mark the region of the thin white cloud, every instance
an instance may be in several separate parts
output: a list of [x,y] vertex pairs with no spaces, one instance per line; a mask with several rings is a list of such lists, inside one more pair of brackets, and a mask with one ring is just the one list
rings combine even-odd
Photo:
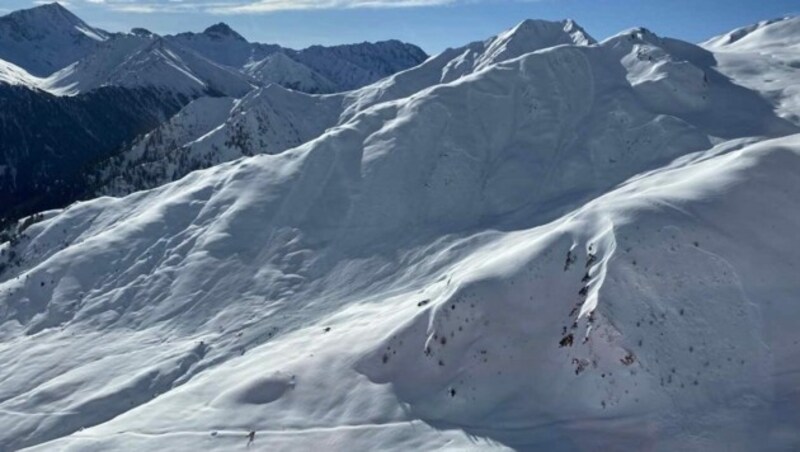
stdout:
[[96,7],[105,7],[117,11],[133,13],[180,12],[203,12],[221,14],[267,13],[273,12],[297,10],[340,9],[371,8],[395,8],[424,7],[455,3],[461,0],[81,0]]
[[293,10],[332,9],[377,8],[400,8],[433,6],[451,3],[455,0],[258,0],[236,5],[228,5],[212,8],[211,12],[232,14],[239,13],[247,13],[270,12]]

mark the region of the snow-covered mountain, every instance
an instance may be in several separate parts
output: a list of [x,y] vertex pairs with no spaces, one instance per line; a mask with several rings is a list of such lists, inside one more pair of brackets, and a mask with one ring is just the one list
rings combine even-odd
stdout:
[[426,60],[427,54],[416,46],[395,40],[381,42],[334,46],[328,47],[316,45],[299,51],[287,51],[288,55],[335,83],[341,91],[356,89],[405,69],[416,66]]
[[100,44],[109,38],[109,34],[97,28],[91,27],[58,3],[53,2],[25,10],[15,11],[0,18],[0,58],[23,68],[28,72],[39,77],[44,77],[94,52]]
[[438,84],[452,81],[480,70],[492,64],[514,58],[530,52],[562,44],[589,45],[597,42],[572,20],[554,22],[538,20],[525,20],[513,28],[483,41],[477,41],[462,47],[447,50],[427,60],[418,66],[405,71],[401,71],[378,82],[348,95],[346,101],[347,107],[344,117],[349,118],[372,105],[409,96],[428,87]]
[[744,27],[711,39],[701,45],[714,53],[716,65],[719,71],[742,85],[758,91],[773,104],[780,115],[800,126],[800,117],[797,112],[800,111],[800,18],[796,16],[762,22],[748,27]]
[[[557,36],[580,29],[573,23],[526,22],[460,59],[472,45],[439,64],[397,74],[386,96],[372,87],[342,95],[314,96],[272,85],[236,99],[198,100],[136,144],[130,157],[144,160],[180,145],[180,157],[211,150],[211,158],[243,148],[277,154],[252,156],[191,173],[174,182],[119,198],[103,197],[26,219],[7,232],[0,253],[0,420],[0,443],[8,449],[53,450],[313,450],[321,444],[336,450],[795,450],[800,444],[797,398],[800,393],[800,283],[796,277],[800,264],[800,130],[763,90],[737,84],[724,74],[719,52],[633,28],[598,43]],[[527,47],[513,35],[530,29],[562,32],[532,34]]]
[[218,23],[209,27],[200,33],[186,32],[171,36],[166,36],[165,38],[182,46],[189,48],[211,60],[226,66],[240,69],[262,60],[272,54],[282,50],[281,46],[258,43],[251,43],[224,23]]
[[205,95],[242,96],[252,89],[249,79],[239,72],[220,66],[188,49],[183,48],[155,35],[140,34],[120,34],[108,40],[94,53],[52,75],[46,82],[47,89],[55,93],[72,95],[82,92],[87,92],[102,86],[117,86],[129,88],[154,88],[171,94],[184,96],[189,99]]
[[[287,49],[279,46],[259,43],[251,43],[224,23],[218,23],[199,33],[183,33],[165,38],[195,51],[220,64],[254,73],[259,80],[277,82],[290,89],[301,89],[308,86],[308,92],[331,92],[355,89],[376,81],[397,72],[417,65],[426,59],[428,55],[416,46],[398,41],[389,41],[333,46],[314,46],[300,50]],[[286,84],[279,83],[285,79]]]
[[[144,138],[151,152],[144,161],[139,150],[133,149],[103,164],[99,193],[121,195],[140,189],[151,188],[182,177],[191,171],[249,155],[280,152],[317,137],[333,126],[344,123],[377,105],[410,96],[442,83],[458,80],[501,62],[544,49],[570,44],[586,50],[602,69],[622,66],[625,71],[609,72],[613,95],[595,99],[591,96],[606,94],[590,92],[585,102],[607,106],[605,110],[598,106],[593,119],[613,124],[614,109],[625,103],[642,104],[653,115],[667,114],[676,119],[659,119],[677,124],[686,121],[702,128],[703,133],[720,139],[756,135],[779,136],[793,129],[791,125],[775,117],[770,104],[760,98],[760,94],[733,84],[715,70],[713,53],[691,44],[658,36],[644,29],[626,31],[599,44],[573,21],[552,22],[528,20],[494,37],[459,48],[449,49],[417,66],[357,90],[330,96],[316,96],[316,101],[302,93],[291,93],[278,87],[258,91],[220,123],[213,134],[185,141],[179,138],[161,139],[177,134],[172,126],[156,134],[158,142]],[[616,160],[640,142],[618,142],[620,155]],[[631,125],[624,120],[613,127],[626,129]],[[270,114],[255,114],[256,110],[270,109]],[[613,134],[615,141],[623,135]]]
[[[258,90],[246,98],[238,108],[218,123],[213,134],[183,140],[192,135],[180,131],[180,125],[170,124],[144,138],[131,149],[100,165],[100,171],[91,185],[99,187],[97,193],[121,195],[145,188],[152,188],[179,178],[194,170],[258,153],[278,153],[319,136],[327,129],[345,122],[360,112],[374,105],[406,97],[430,87],[468,75],[492,64],[542,49],[562,44],[589,45],[597,42],[573,21],[554,22],[527,20],[504,33],[460,48],[450,49],[418,65],[360,89],[334,95],[313,97],[274,86]],[[322,81],[295,75],[280,80],[304,80],[304,87],[319,86]],[[292,68],[289,74],[303,73],[281,57],[279,61]],[[136,147],[145,145],[150,150],[146,154]],[[264,80],[265,76],[254,73],[254,77]],[[210,116],[220,117],[217,111]],[[257,70],[259,64],[249,67]]]
[[282,52],[276,52],[258,62],[245,66],[245,72],[263,85],[274,83],[293,90],[309,93],[332,93],[338,90],[337,85],[323,76],[291,58]]
[[[0,85],[14,85],[28,90],[4,90],[3,95],[9,106],[5,114],[11,118],[4,126],[0,187],[0,224],[5,216],[29,213],[45,207],[61,207],[86,195],[86,187],[77,186],[75,180],[98,179],[91,169],[74,167],[75,162],[83,164],[110,157],[117,151],[127,149],[132,138],[129,132],[144,133],[154,128],[153,117],[163,119],[194,99],[205,96],[244,97],[253,87],[277,83],[295,90],[318,92],[340,91],[343,87],[319,74],[320,65],[312,69],[288,55],[305,54],[275,45],[250,43],[224,24],[217,24],[198,34],[190,33],[161,37],[143,28],[133,28],[130,33],[108,33],[88,25],[56,2],[0,17]],[[391,42],[313,49],[339,70],[343,64],[357,64],[360,79],[378,78],[415,64],[427,57],[417,47]],[[144,108],[135,101],[127,117],[121,110],[125,105],[108,105],[108,118],[98,114],[104,108],[98,100],[123,101],[141,92]],[[108,126],[108,133],[102,130],[106,121],[118,121],[120,114],[130,122],[126,127]],[[73,137],[62,137],[65,124],[81,124]],[[289,130],[282,145],[284,149],[301,143]],[[28,189],[21,192],[18,175],[26,174]],[[322,133],[319,123],[300,127]],[[84,96],[79,100],[61,100],[53,97]],[[300,117],[299,111],[293,119],[278,119],[280,123],[295,121]],[[24,106],[13,102],[33,98]],[[65,118],[74,107],[75,119]],[[64,179],[70,180],[70,189],[64,189]],[[25,168],[14,167],[24,159]],[[113,161],[128,162],[128,156]],[[190,170],[178,170],[175,174],[184,174]],[[71,162],[62,165],[62,156]],[[27,107],[42,108],[39,113]],[[302,105],[315,105],[315,100]]]
[[[242,96],[251,82],[278,83],[291,89],[313,92],[336,92],[357,88],[424,61],[428,56],[418,47],[397,41],[390,41],[328,47],[316,46],[301,50],[286,49],[274,44],[251,43],[224,23],[213,24],[201,33],[188,32],[161,37],[139,27],[128,33],[110,33],[91,27],[57,2],[11,13],[0,18],[0,59],[19,67],[38,78],[47,78],[37,86],[56,95],[72,95],[102,86],[155,87],[195,98],[198,93],[213,92],[217,94]],[[23,79],[12,77],[16,84]]]

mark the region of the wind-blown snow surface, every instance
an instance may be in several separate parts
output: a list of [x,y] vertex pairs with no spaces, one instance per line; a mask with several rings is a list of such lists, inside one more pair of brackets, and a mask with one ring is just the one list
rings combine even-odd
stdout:
[[[799,445],[800,403],[799,257],[800,132],[775,114],[759,93],[731,83],[713,70],[713,53],[636,29],[593,46],[561,45],[524,53],[411,95],[361,109],[312,141],[276,155],[260,155],[194,172],[176,182],[122,198],[101,198],[48,213],[1,250],[21,262],[0,275],[0,439],[6,449],[65,450],[228,450],[247,447],[247,431],[256,430],[255,447],[265,450],[307,450],[323,444],[334,450],[461,450],[511,447],[526,450],[791,450]],[[173,121],[174,135],[193,142],[215,133],[210,123],[187,116]],[[221,99],[214,112],[234,112],[245,104]]]

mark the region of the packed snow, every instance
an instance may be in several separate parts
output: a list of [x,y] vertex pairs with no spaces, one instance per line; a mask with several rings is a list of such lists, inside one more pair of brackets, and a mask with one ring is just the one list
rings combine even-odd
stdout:
[[[177,151],[179,156],[153,175],[177,181],[121,197],[102,197],[24,220],[0,250],[0,363],[0,448],[39,450],[312,450],[321,446],[333,450],[794,450],[800,445],[800,350],[799,259],[800,133],[789,89],[777,97],[730,75],[721,55],[739,51],[697,46],[635,28],[597,43],[574,22],[527,21],[493,38],[433,57],[419,66],[348,94],[316,96],[269,85],[240,99],[196,100],[163,127],[136,143],[124,160],[138,169]],[[206,152],[214,167],[179,175],[173,163]]]

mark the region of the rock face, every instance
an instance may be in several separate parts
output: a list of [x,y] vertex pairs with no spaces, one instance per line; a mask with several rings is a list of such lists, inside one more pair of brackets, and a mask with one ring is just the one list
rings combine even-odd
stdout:
[[0,363],[0,445],[37,450],[234,450],[247,445],[249,431],[257,446],[272,450],[312,450],[323,442],[341,450],[729,450],[793,450],[800,442],[796,399],[800,389],[799,233],[800,129],[774,109],[774,99],[722,76],[717,52],[634,28],[596,44],[573,22],[527,22],[494,38],[446,53],[370,87],[340,95],[314,96],[270,85],[241,99],[198,100],[134,146],[129,162],[178,155],[156,175],[176,176],[178,166],[210,149],[224,162],[158,187],[117,198],[103,197],[29,218],[8,231],[0,251]]

